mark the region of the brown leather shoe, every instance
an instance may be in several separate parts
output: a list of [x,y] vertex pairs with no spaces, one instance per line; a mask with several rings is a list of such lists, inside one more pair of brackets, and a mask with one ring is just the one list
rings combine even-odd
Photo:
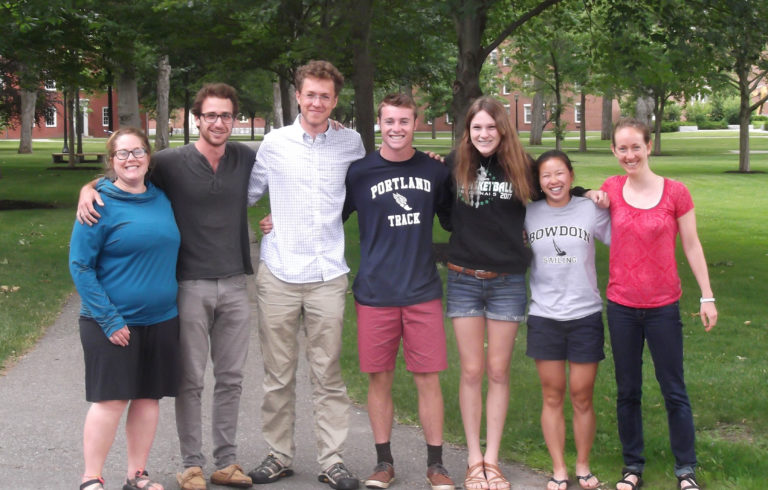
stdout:
[[212,474],[210,479],[211,483],[218,485],[230,486],[234,487],[245,488],[252,486],[252,480],[249,476],[245,475],[241,466],[237,464],[232,464],[216,471]]
[[446,469],[442,464],[437,463],[429,466],[427,473],[427,482],[431,487],[432,490],[455,490],[455,486]]
[[181,490],[207,490],[207,485],[201,467],[194,466],[185,469],[183,473],[177,473],[176,478]]
[[367,478],[364,483],[367,488],[375,488],[386,489],[395,481],[395,473],[393,465],[387,462],[379,462],[376,466],[372,475]]

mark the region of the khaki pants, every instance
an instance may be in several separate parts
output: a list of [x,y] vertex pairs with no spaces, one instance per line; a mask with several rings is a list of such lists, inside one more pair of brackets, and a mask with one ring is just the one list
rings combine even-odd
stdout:
[[306,351],[313,391],[314,427],[318,448],[317,460],[322,470],[342,460],[342,451],[347,435],[350,404],[340,370],[340,357],[345,299],[348,282],[346,274],[331,280],[304,284],[293,284],[279,280],[261,261],[256,279],[259,310],[259,334],[264,366],[262,417],[264,438],[271,451],[285,464],[291,465],[295,451],[294,435],[296,394],[295,390],[299,348],[298,338],[302,315],[306,339]]

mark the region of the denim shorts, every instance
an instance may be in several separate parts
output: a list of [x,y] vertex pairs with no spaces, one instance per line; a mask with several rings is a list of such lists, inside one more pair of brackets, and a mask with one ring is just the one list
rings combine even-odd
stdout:
[[602,310],[582,318],[562,321],[530,315],[527,321],[527,344],[526,355],[538,360],[565,360],[578,363],[593,363],[601,361],[605,358],[603,347],[604,343],[604,327],[602,319]]
[[479,279],[463,273],[449,270],[447,274],[447,316],[451,318],[462,317],[483,317],[494,320],[517,322],[525,320],[527,297],[525,274],[511,274],[499,276],[493,279]]

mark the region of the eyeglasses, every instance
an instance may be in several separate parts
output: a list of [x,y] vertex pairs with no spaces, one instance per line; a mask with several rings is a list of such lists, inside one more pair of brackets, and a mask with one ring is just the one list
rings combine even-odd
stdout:
[[114,154],[118,159],[123,160],[127,160],[131,154],[138,159],[144,157],[148,152],[143,148],[136,148],[132,150],[117,150]]
[[227,112],[219,114],[212,112],[208,112],[210,113],[205,113],[201,114],[201,118],[207,123],[212,124],[216,122],[219,117],[221,119],[222,123],[227,124],[231,123],[233,120],[233,114]]
[[331,101],[331,97],[329,95],[321,94],[307,93],[309,94],[302,94],[302,97],[309,102],[313,102],[318,101],[323,104],[327,104]]

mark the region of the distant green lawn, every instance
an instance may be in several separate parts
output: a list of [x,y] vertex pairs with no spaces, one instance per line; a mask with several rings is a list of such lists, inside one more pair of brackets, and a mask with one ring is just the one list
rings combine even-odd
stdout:
[[[728,172],[738,168],[738,134],[734,131],[663,134],[661,157],[652,157],[651,164],[658,173],[685,182],[694,196],[700,236],[708,262],[720,317],[718,326],[707,335],[692,314],[698,310],[699,291],[682,253],[678,254],[684,291],[681,303],[685,325],[686,347],[686,376],[696,419],[701,480],[710,488],[764,488],[763,476],[768,474],[768,356],[764,355],[768,337],[768,219],[768,173],[745,175]],[[0,284],[9,288],[0,292],[0,363],[30,348],[58,312],[65,297],[73,290],[67,268],[68,241],[79,187],[100,171],[51,169],[50,152],[60,150],[61,142],[34,142],[34,155],[16,155],[17,142],[0,140],[0,200],[32,201],[55,206],[51,209],[0,211]],[[513,358],[511,400],[503,443],[503,456],[549,472],[550,460],[539,429],[540,391],[534,362],[525,356],[526,329],[521,327]],[[592,455],[592,470],[604,481],[615,482],[622,464],[620,446],[616,432],[615,388],[610,347],[606,345],[607,360],[601,365],[595,392],[598,430]],[[644,406],[647,466],[644,477],[648,488],[672,488],[674,481],[663,403],[649,357],[645,363]],[[577,153],[577,133],[569,133],[564,145],[574,161],[577,184],[597,189],[606,177],[621,172],[606,143],[597,134],[589,133],[589,153]],[[449,321],[449,368],[442,377],[446,411],[446,440],[462,443],[463,431],[458,404],[458,355]],[[342,366],[352,397],[364,404],[367,381],[358,371],[354,306],[350,293],[347,309]],[[400,362],[395,385],[396,414],[401,422],[418,424],[414,385]],[[751,138],[752,170],[768,172],[768,134],[756,133]],[[346,225],[348,258],[353,278],[359,262],[359,238],[355,216]],[[417,148],[447,154],[451,141],[447,133],[434,140],[426,133],[418,134]],[[598,276],[603,289],[607,278],[607,248],[598,248]],[[266,213],[266,203],[260,203],[260,208],[250,210],[252,225]],[[86,141],[87,151],[103,151],[104,140]],[[545,138],[545,146],[528,149],[534,156],[554,146],[554,140]],[[571,435],[566,443],[569,463],[575,460]],[[436,225],[435,240],[445,242],[449,236]],[[449,468],[456,478],[463,474],[463,468]]]

